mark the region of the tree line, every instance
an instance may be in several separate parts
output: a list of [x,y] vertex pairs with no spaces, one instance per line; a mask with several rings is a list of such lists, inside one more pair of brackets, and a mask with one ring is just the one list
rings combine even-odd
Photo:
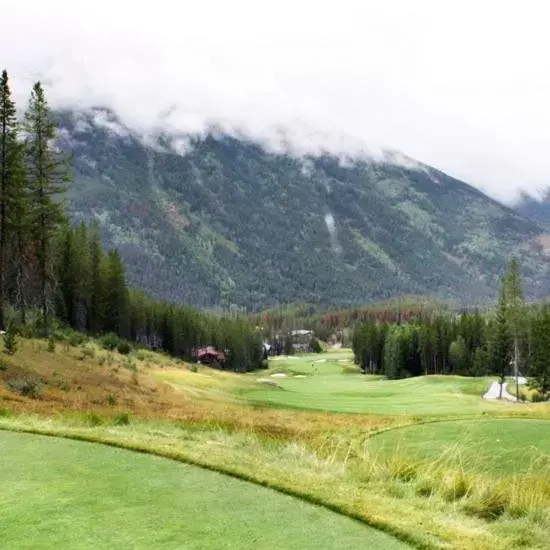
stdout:
[[253,370],[262,366],[262,336],[245,318],[209,315],[193,308],[151,299],[143,293],[128,287],[124,263],[116,250],[106,251],[102,248],[98,224],[72,226],[65,206],[65,194],[71,178],[68,154],[58,148],[56,122],[40,81],[33,86],[24,115],[20,120],[11,92],[8,74],[4,69],[0,81],[0,329],[12,332],[37,332],[41,337],[52,338],[57,326],[66,326],[95,335],[111,333],[144,346],[163,350],[175,356],[192,358],[200,346],[212,345],[226,352],[224,368],[241,371]]
[[365,373],[382,374],[391,379],[437,374],[453,374],[469,376],[497,375],[502,383],[510,375],[528,376],[531,384],[544,399],[550,394],[550,304],[533,304],[526,306],[519,264],[516,259],[512,259],[509,270],[502,282],[497,306],[494,311],[484,314],[477,311],[457,314],[441,313],[390,323],[371,319],[358,325],[354,332],[352,345],[356,361]]

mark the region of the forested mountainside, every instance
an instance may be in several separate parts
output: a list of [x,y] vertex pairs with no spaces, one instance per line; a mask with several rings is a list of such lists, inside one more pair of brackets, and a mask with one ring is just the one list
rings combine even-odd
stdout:
[[539,199],[527,193],[523,193],[515,206],[516,211],[521,215],[529,219],[533,220],[546,229],[550,229],[550,188],[548,188]]
[[128,268],[129,282],[155,296],[204,307],[233,305],[256,309],[299,300],[331,306],[349,306],[401,294],[427,294],[468,303],[493,295],[511,254],[517,254],[523,267],[528,295],[546,295],[549,284],[547,261],[537,239],[543,230],[534,222],[491,199],[478,190],[435,169],[391,151],[378,160],[360,159],[342,161],[331,155],[300,157],[270,152],[255,142],[220,134],[197,138],[163,135],[145,141],[104,108],[85,111],[60,111],[61,145],[71,150],[75,181],[70,192],[69,208],[75,219],[99,220],[105,244],[119,249]]

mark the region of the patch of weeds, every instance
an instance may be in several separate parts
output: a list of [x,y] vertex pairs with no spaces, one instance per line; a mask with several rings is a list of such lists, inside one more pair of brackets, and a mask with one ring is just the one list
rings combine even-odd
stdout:
[[433,481],[425,477],[418,480],[416,484],[415,490],[417,495],[425,497],[431,497],[435,493],[435,489]]
[[12,412],[9,409],[5,408],[0,408],[0,417],[8,417],[12,416]]
[[388,495],[400,499],[405,497],[405,491],[401,484],[400,484],[396,482],[390,482],[385,485],[385,489]]
[[39,397],[42,389],[42,385],[40,381],[35,380],[28,378],[17,378],[8,381],[8,385],[9,389],[13,391],[18,393],[23,396],[35,399]]
[[444,499],[450,502],[462,499],[470,493],[472,488],[471,480],[461,470],[456,472],[452,472],[448,474],[442,479],[441,492]]
[[107,403],[111,406],[117,405],[116,404],[116,397],[111,393],[110,393],[107,398]]
[[85,344],[81,349],[81,355],[80,360],[82,360],[86,358],[95,358],[96,354],[95,348],[90,344]]
[[199,370],[199,368],[197,364],[190,364],[189,366],[189,370],[192,372],[197,373]]
[[51,353],[55,353],[56,347],[55,341],[52,335],[50,337],[48,340],[47,351]]
[[148,355],[144,350],[138,350],[136,353],[136,358],[140,361],[144,361],[147,359]]
[[67,392],[71,391],[70,390],[70,387],[68,383],[65,381],[63,381],[60,385],[59,387],[62,391]]
[[506,512],[509,506],[509,500],[504,492],[497,486],[494,487],[486,485],[477,490],[476,492],[464,505],[465,512],[471,515],[487,520],[496,520]]
[[129,425],[130,423],[130,418],[128,414],[129,413],[123,413],[116,415],[113,420],[113,424],[116,426]]
[[87,341],[87,340],[86,336],[81,333],[74,331],[72,331],[69,336],[68,339],[69,345],[73,347],[77,347],[81,345]]
[[99,366],[103,366],[106,363],[107,359],[105,355],[100,355],[98,359],[98,364]]
[[0,357],[0,371],[5,371],[8,369],[9,365],[9,364],[4,358]]
[[137,366],[136,364],[131,357],[125,357],[123,364],[123,367],[133,372],[137,372]]
[[133,372],[131,379],[132,383],[135,385],[139,385],[139,382],[138,377],[136,372]]
[[85,420],[86,424],[93,427],[99,426],[103,424],[103,421],[100,416],[95,413],[91,412],[86,415]]

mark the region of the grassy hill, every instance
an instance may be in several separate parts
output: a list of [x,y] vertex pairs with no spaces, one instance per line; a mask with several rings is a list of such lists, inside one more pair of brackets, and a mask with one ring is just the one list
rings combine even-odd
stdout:
[[[41,340],[22,340],[14,356],[1,355],[0,384],[0,429],[84,440],[174,459],[263,485],[332,509],[393,535],[396,539],[377,539],[370,529],[356,535],[383,547],[399,547],[398,539],[415,548],[450,548],[477,549],[546,548],[550,520],[550,464],[546,425],[550,420],[549,404],[483,403],[480,394],[489,380],[452,377],[431,377],[389,382],[357,373],[348,350],[273,360],[262,373],[234,374],[193,366],[153,352],[133,351],[128,356],[103,350],[93,339],[75,346],[61,341],[52,354]],[[219,514],[208,515],[211,477],[196,470],[99,447],[82,447],[83,443],[42,443],[31,437],[0,434],[4,468],[11,473],[0,482],[8,514],[16,514],[19,527],[32,524],[32,528],[8,531],[15,548],[20,541],[53,541],[71,535],[71,546],[85,548],[119,537],[136,544],[154,539],[147,527],[152,520],[164,539],[154,544],[168,549],[184,537],[186,524],[211,526],[193,537],[217,537]],[[267,509],[295,517],[285,523],[285,534],[271,528],[257,532],[257,540],[268,545],[303,535],[316,520],[348,533],[351,548],[357,531],[329,515],[259,491]],[[191,501],[182,504],[177,519],[172,510],[140,520],[144,507],[143,483],[151,483],[150,470],[157,471],[159,484],[147,489],[147,500],[158,501],[160,511],[178,499],[176,488],[202,483],[195,512],[190,511]],[[230,511],[229,520],[250,522],[247,533],[257,529],[260,515],[246,512],[246,503],[256,497],[239,483],[223,482],[222,496],[244,507]],[[116,532],[109,534],[111,519],[88,530],[88,517],[104,517],[110,506],[120,514]],[[45,483],[57,505],[47,506],[47,513],[36,503],[37,491]],[[127,481],[133,487],[127,504],[117,502],[116,494]],[[241,537],[243,524],[228,532],[227,545]],[[36,383],[33,394],[22,391],[22,379]],[[320,525],[318,533],[329,549],[331,537]],[[79,517],[70,503],[81,503],[86,514]],[[88,476],[101,463],[104,476]],[[99,496],[106,492],[111,495],[103,508]],[[63,521],[79,529],[63,531]],[[89,467],[76,469],[81,462],[79,455]],[[26,496],[13,502],[14,494]],[[127,518],[125,504],[133,511]]]
[[275,304],[302,301],[340,307],[360,304],[400,294],[423,294],[472,302],[492,295],[512,253],[521,258],[529,296],[548,294],[548,265],[536,241],[543,229],[468,185],[434,169],[392,152],[377,160],[362,158],[342,160],[329,155],[302,157],[270,152],[257,143],[220,134],[198,137],[163,135],[145,141],[108,111],[100,109],[86,112],[65,111],[59,114],[63,146],[71,150],[76,183],[71,188],[69,206],[75,219],[95,219],[100,223],[105,243],[120,249],[128,266],[130,282],[156,296],[207,307],[244,306],[258,310]]

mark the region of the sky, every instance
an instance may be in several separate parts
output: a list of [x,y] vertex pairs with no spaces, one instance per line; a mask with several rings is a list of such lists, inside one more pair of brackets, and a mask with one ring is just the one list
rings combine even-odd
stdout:
[[50,100],[55,106],[104,106],[114,109],[129,126],[146,134],[158,129],[201,133],[212,124],[239,130],[270,144],[290,142],[298,152],[325,149],[341,154],[390,147],[475,185],[495,198],[511,202],[521,188],[535,194],[550,185],[550,34],[547,30],[550,8],[546,0],[277,0],[179,0],[132,1],[122,0],[0,0],[0,59],[9,72],[16,97],[24,102],[34,81],[40,79],[47,87]]

